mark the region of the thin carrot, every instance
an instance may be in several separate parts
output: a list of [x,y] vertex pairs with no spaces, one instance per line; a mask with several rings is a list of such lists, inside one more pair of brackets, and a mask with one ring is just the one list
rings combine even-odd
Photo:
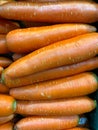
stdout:
[[10,121],[11,122],[8,122],[4,124],[0,125],[0,130],[13,130],[13,128],[14,124]]
[[12,56],[13,61],[15,61],[24,56],[25,54],[14,53]]
[[91,129],[80,127],[74,127],[76,128],[67,129],[70,130],[89,130]]
[[96,102],[88,97],[84,96],[85,97],[78,97],[66,99],[55,100],[47,101],[19,101],[17,103],[16,112],[17,114],[21,114],[22,116],[22,114],[30,116],[33,115],[31,116],[35,115],[40,116],[38,115],[47,116],[67,116],[78,115],[83,114],[89,112],[90,112],[96,108]]
[[6,42],[6,35],[1,34],[0,37],[0,54],[4,54],[9,52]]
[[64,98],[75,97],[80,96],[87,95],[94,92],[98,89],[98,83],[97,76],[95,74],[91,73],[82,73],[80,74],[79,74],[72,76],[55,80],[53,80],[45,82],[34,84],[26,86],[14,88],[10,89],[10,95],[14,97],[15,99],[26,100],[43,100],[48,99],[48,100]]
[[41,3],[25,2],[13,2],[7,3],[1,6],[0,7],[0,15],[8,19],[18,20],[22,20],[42,22],[46,22],[63,23],[65,22],[70,23],[68,22],[74,23],[78,23],[76,22],[83,23],[90,23],[98,21],[98,5],[96,3],[88,1],[66,1],[64,2],[45,3]]
[[19,24],[15,22],[12,22],[12,21],[0,18],[0,34],[6,34],[12,30],[19,28],[20,28]]
[[0,94],[0,116],[6,116],[10,115],[14,113],[16,109],[16,102],[14,98],[8,95]]
[[98,57],[94,57],[94,58],[89,59],[85,61],[80,62],[75,64],[63,66],[47,70],[37,73],[26,76],[21,77],[17,78],[13,78],[15,79],[6,76],[5,81],[5,83],[9,88],[16,87],[24,86],[29,85],[35,83],[37,83],[41,81],[46,81],[48,80],[60,78],[73,75],[83,72],[88,71],[94,70],[94,69],[98,68]]
[[8,66],[12,63],[12,60],[6,57],[0,57],[0,66],[4,67],[4,68]]
[[66,117],[62,116],[56,117],[57,116],[49,117],[51,116],[44,117],[42,116],[38,117],[32,116],[34,117],[27,117],[22,119],[18,122],[15,124],[14,129],[15,130],[32,130],[30,129],[35,130],[55,130],[66,129],[75,127],[79,125],[79,122],[81,118],[78,117],[80,116],[75,115],[73,116],[64,116]]
[[5,81],[6,75],[13,78],[18,77],[20,77],[32,74],[45,70],[61,66],[66,65],[77,63],[91,58],[97,55],[98,53],[98,33],[87,33],[89,34],[85,34],[77,36],[73,38],[72,38],[62,41],[56,43],[42,48],[35,51],[14,62],[8,67],[3,71],[2,78],[3,82]]
[[9,92],[9,88],[3,84],[1,82],[0,85],[0,94],[8,94]]
[[4,69],[1,65],[0,68],[0,76],[1,74]]
[[55,25],[39,27],[35,27],[23,29],[20,29],[14,30],[8,33],[6,37],[7,43],[7,45],[10,51],[18,53],[28,53],[40,48],[56,42],[67,39],[74,37],[78,35],[87,33],[96,31],[96,28],[92,26],[85,24],[59,24]]
[[[8,122],[14,118],[14,114],[10,114],[12,115],[0,117],[0,125],[5,123]],[[4,130],[3,128],[2,130]],[[5,109],[5,108],[4,107],[4,109]]]

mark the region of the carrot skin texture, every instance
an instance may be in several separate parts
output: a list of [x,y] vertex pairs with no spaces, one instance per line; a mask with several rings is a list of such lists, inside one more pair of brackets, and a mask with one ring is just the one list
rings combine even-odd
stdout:
[[[14,118],[14,114],[12,114],[8,116],[3,116],[2,118],[0,115],[0,125],[4,124],[4,123],[8,122]],[[2,130],[4,130],[3,128]]]
[[91,129],[79,127],[74,127],[76,128],[66,129],[69,130],[89,130]]
[[9,52],[6,42],[6,35],[1,34],[0,37],[0,54],[5,54]]
[[13,22],[9,20],[0,18],[0,34],[6,34],[12,30],[20,28],[19,24],[15,22]]
[[2,76],[2,80],[4,81],[5,77],[5,75],[9,75],[8,76],[13,78],[20,77],[32,74],[45,70],[61,66],[66,65],[68,65],[80,62],[91,58],[97,55],[98,53],[98,33],[90,33],[82,35],[72,38],[62,41],[56,43],[42,48],[35,51],[27,55],[22,58],[21,58],[13,63],[8,67],[5,70]]
[[10,120],[10,122],[8,122],[4,124],[0,125],[0,130],[13,130],[13,124]]
[[14,127],[14,130],[28,130],[26,129],[31,130],[31,129],[34,130],[56,130],[65,129],[72,128],[78,125],[79,121],[79,116],[75,115],[76,116],[72,116],[64,117],[65,116],[61,117],[63,116],[58,117],[54,116],[56,117],[47,117],[49,116],[45,117],[40,116],[42,117],[34,117],[36,116],[31,117],[27,117],[22,119],[18,122],[16,124]]
[[80,97],[65,99],[58,100],[44,101],[37,101],[39,102],[35,101],[36,102],[32,101],[18,101],[17,104],[16,113],[18,114],[31,116],[35,115],[36,116],[42,115],[40,116],[67,116],[78,115],[90,112],[96,108],[95,101],[91,99],[90,98],[85,96],[86,97]]
[[58,24],[56,25],[47,26],[39,27],[28,28],[22,29],[18,29],[11,31],[7,34],[6,41],[7,39],[7,45],[10,51],[18,53],[28,53],[41,48],[48,45],[52,44],[56,42],[68,39],[79,35],[96,31],[96,28],[93,26],[92,26],[85,24]]
[[6,116],[10,115],[14,113],[16,109],[16,102],[14,98],[8,95],[0,94],[0,105],[1,103],[0,108],[0,116]]
[[0,66],[4,67],[5,68],[11,64],[12,62],[12,60],[6,57],[0,57]]
[[5,84],[10,88],[24,86],[29,85],[40,82],[41,81],[45,81],[55,79],[61,78],[74,75],[80,73],[93,70],[97,68],[98,68],[98,57],[94,57],[94,58],[89,59],[85,61],[80,62],[75,64],[63,66],[55,68],[40,72],[26,76],[21,77],[17,78],[11,78],[7,76],[6,76],[5,80]]
[[90,23],[98,21],[98,13],[97,15],[98,8],[97,4],[93,3],[95,2],[83,1],[67,1],[65,2],[46,3],[41,3],[25,2],[12,2],[4,4],[0,7],[0,15],[3,17],[8,19],[19,20],[33,21],[38,22],[46,22],[63,23],[82,23]]
[[3,84],[1,82],[0,85],[0,94],[8,94],[9,92],[9,88]]
[[87,95],[94,92],[98,89],[98,83],[97,76],[95,74],[91,73],[82,73],[80,74],[64,78],[53,80],[45,82],[33,84],[31,85],[20,87],[10,89],[9,93],[10,93],[11,97],[12,95],[15,99],[24,100],[48,100],[64,98],[78,97],[79,96]]

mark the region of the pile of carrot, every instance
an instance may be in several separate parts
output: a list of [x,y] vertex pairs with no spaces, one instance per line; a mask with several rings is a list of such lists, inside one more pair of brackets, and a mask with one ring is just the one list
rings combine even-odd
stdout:
[[93,24],[98,21],[98,4],[91,0],[23,0],[1,0],[0,3],[0,130],[88,130],[93,129],[90,127],[89,120],[87,114],[89,114],[96,109],[97,105],[97,101],[89,96],[98,90],[98,75],[94,72],[98,67],[98,36],[97,27]]

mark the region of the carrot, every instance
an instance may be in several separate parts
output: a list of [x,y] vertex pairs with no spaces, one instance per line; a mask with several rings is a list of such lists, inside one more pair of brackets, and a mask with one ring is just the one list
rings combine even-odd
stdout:
[[21,114],[22,116],[22,114],[30,116],[33,115],[31,116],[35,115],[40,116],[38,115],[47,116],[67,116],[78,115],[83,114],[89,112],[90,112],[96,108],[96,102],[88,97],[84,96],[85,97],[78,97],[66,99],[55,100],[47,101],[19,101],[17,103],[16,112],[17,114]]
[[15,124],[14,129],[15,130],[32,130],[30,129],[35,130],[56,130],[65,129],[72,128],[77,126],[81,123],[83,122],[80,122],[81,118],[79,116],[75,115],[73,116],[55,116],[49,117],[51,116],[47,117],[49,116],[45,117],[41,116],[37,117],[36,116],[28,117],[22,119],[18,122]]
[[76,128],[67,129],[70,130],[89,130],[91,129],[79,127],[74,127]]
[[12,56],[13,61],[15,61],[24,56],[25,54],[14,53]]
[[4,94],[8,94],[9,92],[9,91],[8,87],[1,83],[0,84],[0,95],[1,93]]
[[68,76],[74,75],[82,72],[93,70],[97,68],[98,68],[98,57],[94,57],[94,58],[89,59],[85,61],[80,62],[75,64],[63,66],[47,70],[34,74],[33,74],[26,76],[17,78],[13,78],[15,79],[6,76],[5,81],[5,83],[9,88],[16,87],[24,86],[29,85],[35,83],[37,83],[41,81],[45,81],[53,79],[62,78]]
[[4,68],[8,66],[12,63],[12,60],[6,57],[1,56],[0,59],[0,66],[4,67]]
[[10,19],[17,20],[21,20],[42,22],[46,22],[63,23],[65,22],[70,23],[77,23],[75,22],[82,23],[90,23],[98,21],[98,7],[96,3],[88,1],[66,1],[64,2],[45,3],[41,3],[23,2],[12,2],[4,4],[0,7],[0,15],[5,18]]
[[[42,2],[40,3],[49,2],[60,2],[64,1],[62,2],[66,1],[64,0],[16,0],[19,1],[32,2],[36,2],[37,3]],[[74,0],[77,1],[90,1],[94,2],[95,1],[89,0]],[[66,0],[67,1],[73,1],[71,0]]]
[[[10,114],[12,115],[0,117],[0,125],[4,124],[4,123],[8,122],[14,118],[14,114]],[[5,109],[4,107],[3,109]],[[3,128],[2,130],[4,130]]]
[[0,54],[4,54],[9,52],[6,42],[6,35],[1,34],[0,37]]
[[10,122],[8,122],[4,124],[0,125],[0,130],[13,130],[13,124],[10,120]]
[[0,34],[6,34],[12,30],[19,28],[19,24],[15,22],[13,22],[9,20],[4,19],[0,19]]
[[18,53],[28,53],[40,48],[56,42],[70,38],[75,37],[75,36],[87,33],[96,31],[96,28],[93,26],[92,26],[85,24],[58,24],[56,25],[47,26],[39,27],[35,27],[23,29],[17,29],[12,31],[8,33],[6,37],[7,43],[7,45],[10,51]]
[[0,68],[0,76],[1,74],[4,69],[1,65]]
[[5,3],[15,1],[13,0],[0,0],[0,5],[5,4]]
[[13,78],[18,77],[20,77],[32,74],[45,70],[61,66],[66,65],[77,63],[91,58],[97,55],[98,53],[98,33],[90,33],[86,34],[80,35],[79,36],[62,41],[56,43],[42,48],[35,51],[14,62],[8,67],[3,71],[2,76],[2,81],[4,82],[6,75]]
[[48,81],[46,82],[38,83],[26,86],[14,88],[10,89],[10,95],[14,97],[15,99],[26,100],[43,100],[47,99],[50,100],[54,99],[67,98],[80,96],[87,95],[94,92],[98,89],[98,83],[97,76],[95,74],[91,73],[82,73],[80,74],[79,74],[72,76],[55,80]]
[[0,116],[6,116],[10,115],[14,113],[16,109],[16,102],[14,98],[8,95],[0,94]]

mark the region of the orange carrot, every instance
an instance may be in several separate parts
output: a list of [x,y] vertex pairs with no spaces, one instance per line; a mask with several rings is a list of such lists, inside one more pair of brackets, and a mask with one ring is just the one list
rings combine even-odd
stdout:
[[15,1],[13,0],[0,0],[0,5],[5,4],[5,3]]
[[12,63],[12,60],[6,57],[0,57],[0,66],[4,67],[4,68],[8,66]]
[[90,112],[94,109],[96,108],[96,102],[88,97],[84,96],[85,97],[78,97],[66,99],[55,100],[47,101],[19,101],[17,103],[16,112],[17,114],[21,114],[22,116],[22,114],[30,116],[33,115],[31,116],[35,115],[40,116],[38,115],[47,116],[67,116],[78,115],[83,114],[89,112]]
[[6,35],[2,35],[1,33],[0,38],[0,54],[4,54],[9,52],[6,42]]
[[9,93],[9,91],[8,87],[1,83],[0,84],[0,94],[3,93],[1,94],[5,94]]
[[60,78],[73,75],[83,72],[93,70],[97,68],[98,68],[98,57],[94,57],[94,58],[89,59],[85,61],[80,62],[75,64],[63,66],[47,70],[34,74],[33,74],[26,76],[17,78],[13,78],[15,79],[6,76],[5,80],[5,84],[10,88],[13,87],[17,87],[29,85],[35,83],[37,83],[41,81],[46,81],[48,80]]
[[91,129],[79,127],[74,127],[76,128],[67,129],[70,130],[89,130]]
[[12,56],[13,61],[15,61],[24,56],[25,54],[14,53]]
[[0,34],[6,34],[12,30],[19,28],[19,24],[15,22],[13,22],[9,20],[4,19],[0,19]]
[[11,121],[9,122],[8,122],[4,124],[0,125],[0,130],[13,130],[13,125],[14,125]]
[[0,94],[0,116],[6,116],[10,115],[14,113],[16,109],[16,102],[14,98],[8,95]]
[[78,117],[80,116],[75,115],[73,116],[64,116],[66,117],[62,116],[56,117],[57,116],[49,117],[51,116],[44,117],[42,116],[38,117],[32,116],[34,117],[27,117],[22,119],[18,122],[16,124],[14,127],[14,130],[32,130],[30,129],[35,130],[56,130],[65,129],[72,128],[80,124],[79,123],[79,122],[81,118]]
[[53,80],[45,82],[34,84],[26,86],[15,88],[10,89],[10,95],[14,97],[15,99],[26,100],[43,100],[48,99],[48,100],[64,98],[75,97],[80,96],[87,95],[94,92],[98,89],[98,82],[97,78],[98,79],[96,75],[92,73],[82,73],[80,74],[68,77],[55,80]]
[[5,18],[9,19],[18,20],[22,20],[42,22],[46,22],[63,23],[65,22],[70,23],[68,22],[75,23],[90,23],[98,21],[98,5],[93,2],[87,1],[66,1],[64,2],[45,3],[41,3],[25,2],[12,2],[4,4],[1,6],[0,7],[0,15]]
[[[7,116],[5,116],[1,117],[0,115],[0,125],[5,123],[13,119],[14,118],[14,114]],[[3,109],[5,109],[4,107]],[[4,130],[3,128],[2,130]]]
[[0,76],[2,72],[3,71],[3,67],[1,65],[0,68]]
[[[40,3],[49,2],[63,2],[61,1],[65,2],[65,0],[20,0],[16,0],[19,1],[32,2],[36,2],[37,3],[42,2]],[[89,0],[74,0],[77,1],[90,1],[94,2],[95,1]],[[67,1],[74,1],[72,0],[66,0]]]
[[77,63],[91,58],[97,55],[98,53],[98,33],[89,33],[87,34],[79,35],[79,36],[62,41],[56,43],[42,48],[35,51],[25,56],[14,62],[8,67],[3,71],[2,78],[3,83],[5,81],[6,75],[13,78],[18,77],[20,77],[32,74],[45,70],[61,66],[66,65]]
[[69,38],[74,37],[78,35],[87,33],[96,31],[96,28],[92,26],[84,24],[58,24],[56,25],[47,26],[39,27],[35,27],[23,29],[20,29],[14,30],[8,33],[6,38],[7,42],[7,45],[10,51],[18,53],[26,53],[31,52],[35,50],[48,45],[59,41],[64,40]]

